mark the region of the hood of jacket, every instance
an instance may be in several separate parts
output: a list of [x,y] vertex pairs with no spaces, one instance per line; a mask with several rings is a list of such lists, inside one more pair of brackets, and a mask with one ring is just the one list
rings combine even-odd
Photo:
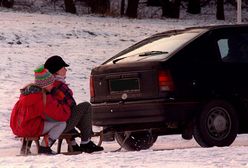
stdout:
[[42,101],[43,99],[42,89],[39,87],[34,85],[30,85],[20,90],[21,94],[20,95],[20,99],[23,103],[23,105],[30,106],[37,103],[38,102]]

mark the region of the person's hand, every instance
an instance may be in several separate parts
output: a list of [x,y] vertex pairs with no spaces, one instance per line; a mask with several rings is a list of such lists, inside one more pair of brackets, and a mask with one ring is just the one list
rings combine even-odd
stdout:
[[52,96],[58,100],[62,101],[66,98],[65,97],[64,93],[58,90],[56,91],[52,90],[51,95],[52,93]]

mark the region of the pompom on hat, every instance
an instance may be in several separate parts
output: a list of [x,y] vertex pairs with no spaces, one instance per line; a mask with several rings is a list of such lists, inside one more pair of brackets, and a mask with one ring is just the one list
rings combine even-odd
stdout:
[[44,88],[54,83],[55,79],[53,75],[46,69],[45,70],[44,65],[42,65],[40,66],[34,70],[35,81],[35,85],[40,86],[38,87]]
[[53,74],[60,70],[62,67],[66,67],[70,66],[66,63],[65,62],[60,56],[56,55],[49,57],[46,61],[44,65],[45,68],[49,70],[49,72]]

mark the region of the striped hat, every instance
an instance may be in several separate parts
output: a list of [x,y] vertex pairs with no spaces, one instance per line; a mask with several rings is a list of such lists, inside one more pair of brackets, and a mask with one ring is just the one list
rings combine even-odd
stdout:
[[53,75],[46,69],[45,70],[44,65],[39,66],[37,69],[34,70],[35,80],[35,84],[40,87],[42,88],[46,87],[51,84],[53,84],[54,80],[55,80]]

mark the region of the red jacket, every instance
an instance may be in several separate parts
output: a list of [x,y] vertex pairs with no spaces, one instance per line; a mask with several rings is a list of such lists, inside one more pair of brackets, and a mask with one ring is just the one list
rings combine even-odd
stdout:
[[21,94],[19,99],[17,103],[15,105],[13,109],[11,114],[10,125],[12,130],[15,135],[20,136],[24,136],[28,137],[39,136],[41,135],[44,127],[44,120],[48,120],[65,121],[70,117],[70,112],[71,114],[69,107],[65,105],[59,104],[58,101],[49,94],[46,95],[46,99],[45,108],[44,107],[43,98],[43,94],[42,92],[38,92],[36,93],[31,93],[26,95],[22,94]]

